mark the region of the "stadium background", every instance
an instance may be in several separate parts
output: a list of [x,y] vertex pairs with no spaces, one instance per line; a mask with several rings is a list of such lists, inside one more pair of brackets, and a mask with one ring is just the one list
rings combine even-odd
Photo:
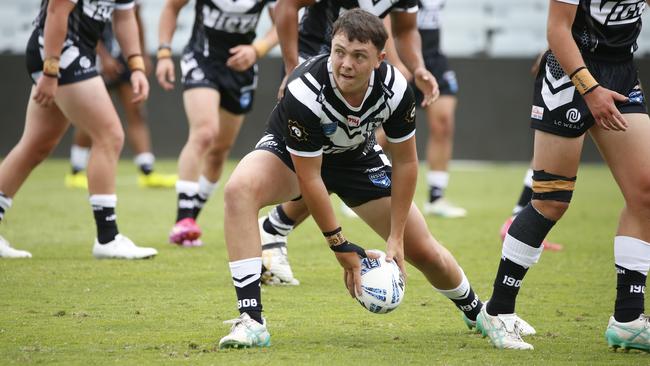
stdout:
[[[545,26],[548,0],[452,0],[447,2],[442,14],[442,49],[450,58],[451,67],[457,72],[459,87],[454,159],[505,161],[528,161],[532,152],[532,132],[529,127],[533,77],[530,73],[530,68],[536,55],[546,47]],[[3,112],[0,139],[0,156],[4,156],[19,139],[23,128],[25,107],[31,84],[24,65],[24,47],[32,29],[31,23],[38,11],[40,0],[13,0],[0,2],[0,98]],[[162,158],[176,158],[187,136],[187,125],[182,104],[182,89],[178,84],[173,92],[164,92],[151,76],[151,93],[147,107],[155,154]],[[260,60],[260,78],[253,111],[248,116],[232,154],[232,158],[238,158],[249,152],[263,131],[267,116],[273,107],[281,72],[281,60],[277,46],[267,58]],[[146,31],[146,48],[153,54],[157,45],[157,29],[159,13],[165,0],[142,0],[142,15]],[[193,20],[193,1],[180,13],[177,31],[173,40],[173,51],[178,55],[189,38]],[[650,37],[650,27],[645,27],[639,41],[637,60],[641,74],[650,64]],[[419,154],[423,159],[427,130],[424,113],[419,110],[418,146]],[[584,161],[599,161],[600,157],[592,143],[588,142],[583,154]],[[54,152],[54,156],[65,157],[69,149],[72,133],[68,133],[63,141]],[[271,23],[266,13],[258,26],[258,34],[263,34]],[[129,147],[125,146],[123,157],[130,156]],[[645,84],[650,83],[650,74],[645,73]]]

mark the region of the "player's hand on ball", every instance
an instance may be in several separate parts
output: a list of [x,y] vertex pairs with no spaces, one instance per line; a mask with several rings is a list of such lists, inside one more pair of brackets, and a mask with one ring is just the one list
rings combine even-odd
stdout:
[[396,239],[389,237],[387,244],[386,257],[386,261],[389,262],[395,261],[402,274],[405,279],[406,277],[406,272],[404,260],[404,251],[403,238]]
[[[361,266],[360,259],[361,255],[356,252],[335,252],[336,257],[340,264],[344,270],[344,282],[352,298],[356,298],[361,292],[361,276],[360,272]],[[364,250],[366,256],[372,258],[379,258],[378,254],[374,252]]]

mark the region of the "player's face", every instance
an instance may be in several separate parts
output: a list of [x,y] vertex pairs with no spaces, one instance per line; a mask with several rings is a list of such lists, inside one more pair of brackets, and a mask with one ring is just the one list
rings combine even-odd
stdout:
[[338,87],[342,94],[346,94],[365,93],[373,70],[378,67],[383,59],[385,54],[381,52],[370,42],[362,43],[357,40],[351,42],[345,34],[339,32],[332,38],[332,45],[331,58],[334,78]]

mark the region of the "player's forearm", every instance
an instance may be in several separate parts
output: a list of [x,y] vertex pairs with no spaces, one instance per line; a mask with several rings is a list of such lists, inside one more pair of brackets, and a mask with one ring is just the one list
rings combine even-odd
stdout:
[[115,36],[122,50],[122,54],[128,57],[135,55],[141,55],[141,49],[140,42],[137,36],[138,32],[139,32],[134,10],[132,7],[132,9],[122,10],[116,10],[114,13],[113,20]]
[[275,8],[275,22],[285,68],[287,74],[291,73],[298,64],[298,15],[299,5],[294,0],[283,0],[278,2]]
[[46,59],[50,57],[59,58],[60,56],[67,32],[68,17],[75,5],[69,1],[65,0],[56,0],[50,2],[48,6],[44,30],[44,55]]
[[403,238],[404,231],[407,218],[415,192],[415,188],[417,183],[418,165],[417,156],[414,142],[406,141],[401,144],[412,144],[413,152],[405,152],[402,148],[391,144],[392,158],[393,162],[391,192],[391,229],[390,236],[397,238]]
[[158,39],[159,41],[159,45],[170,45],[177,25],[177,18],[181,8],[175,1],[168,0],[165,4],[161,12],[159,23],[159,35]]
[[585,64],[578,47],[572,37],[571,28],[577,7],[574,5],[552,1],[550,5],[547,34],[548,45],[567,75],[569,75],[577,69]]
[[421,38],[417,30],[412,30],[395,36],[395,47],[401,60],[411,73],[415,73],[418,68],[423,68],[425,67],[422,54]]
[[331,232],[340,226],[337,220],[332,207],[329,195],[320,175],[317,177],[305,177],[298,174],[299,183],[302,196],[312,216],[322,232]]
[[144,31],[143,24],[141,16],[141,11],[140,6],[136,4],[135,9],[135,16],[139,32],[138,31],[140,45],[142,54],[146,53],[146,48]]

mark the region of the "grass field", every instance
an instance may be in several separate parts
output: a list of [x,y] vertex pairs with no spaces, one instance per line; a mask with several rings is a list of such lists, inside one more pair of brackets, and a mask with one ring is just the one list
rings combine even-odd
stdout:
[[[405,300],[397,311],[386,315],[372,315],[349,298],[341,280],[341,271],[312,219],[296,230],[289,240],[289,253],[300,287],[263,288],[263,299],[273,345],[267,349],[219,351],[216,343],[230,329],[221,321],[237,317],[236,300],[229,273],[222,232],[223,220],[222,188],[208,204],[199,222],[204,230],[205,247],[186,249],[167,244],[167,234],[175,216],[175,193],[171,190],[144,190],[137,187],[134,165],[122,161],[118,181],[118,219],[120,230],[140,245],[157,247],[160,256],[148,261],[98,261],[91,256],[94,227],[86,193],[63,188],[63,176],[68,168],[63,160],[52,160],[37,169],[17,197],[0,229],[0,233],[18,248],[32,251],[32,260],[0,260],[0,364],[229,364],[297,365],[302,364],[355,365],[370,363],[380,365],[452,364],[650,364],[650,355],[635,353],[614,353],[608,350],[603,335],[616,293],[612,243],[622,199],[608,170],[600,165],[586,165],[580,170],[573,206],[549,237],[566,245],[564,252],[545,253],[526,278],[518,303],[518,313],[536,327],[539,335],[528,338],[535,348],[532,352],[496,351],[486,340],[466,330],[453,304],[434,291],[414,268],[410,267]],[[497,232],[519,195],[525,165],[466,166],[458,164],[453,167],[448,198],[469,209],[469,218],[458,220],[427,219],[433,234],[453,252],[481,297],[488,298],[502,247]],[[383,248],[383,243],[363,223],[340,217],[348,238],[368,248]],[[159,162],[159,171],[174,171],[173,162]],[[425,197],[424,184],[419,184],[416,198],[419,204]]]

